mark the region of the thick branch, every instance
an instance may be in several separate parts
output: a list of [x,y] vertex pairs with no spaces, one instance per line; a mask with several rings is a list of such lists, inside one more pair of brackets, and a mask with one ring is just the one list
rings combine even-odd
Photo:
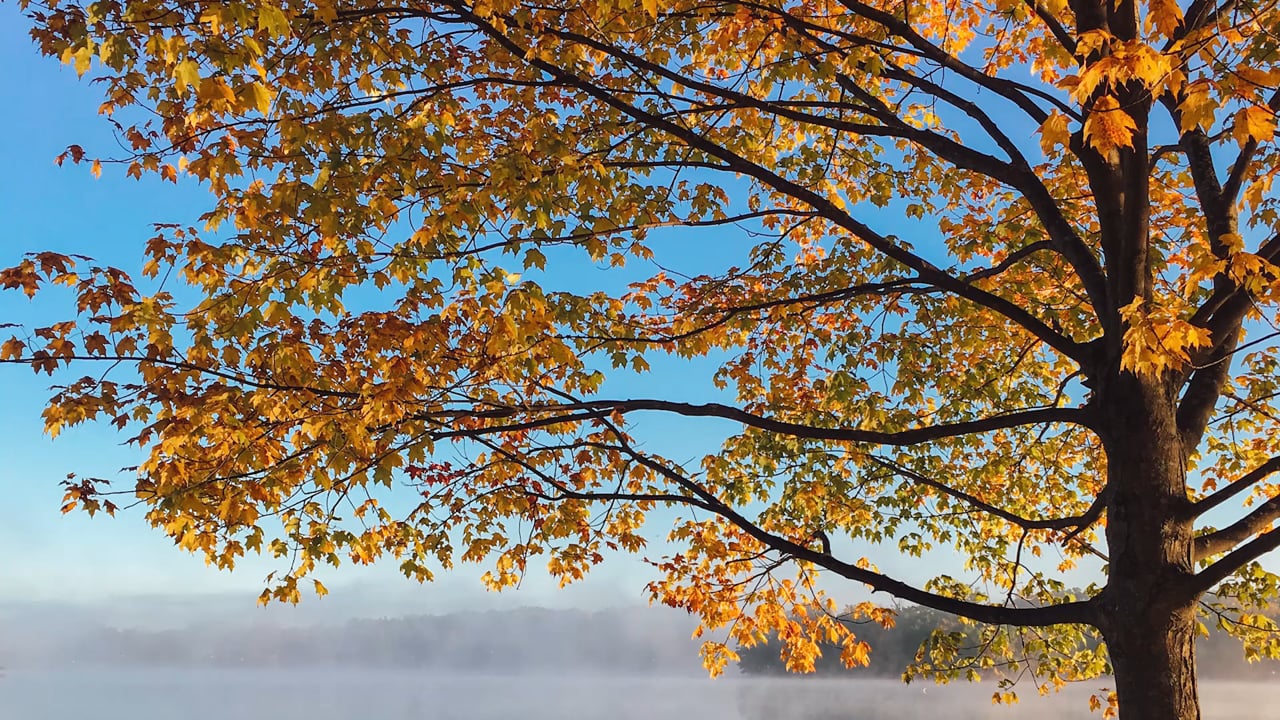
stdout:
[[[1191,322],[1211,330],[1212,346],[1193,357],[1193,366],[1197,368],[1188,379],[1177,410],[1177,422],[1184,455],[1190,457],[1201,440],[1223,391],[1230,377],[1231,357],[1238,349],[1244,329],[1244,320],[1254,300],[1246,289],[1229,280],[1216,281],[1213,295],[1192,315]],[[1261,245],[1256,254],[1269,261],[1280,255],[1280,236],[1275,236]]]
[[[1052,423],[1069,423],[1089,427],[1091,418],[1086,410],[1079,408],[1035,408],[976,420],[928,426],[895,432],[814,426],[779,420],[754,414],[739,408],[716,403],[694,404],[651,399],[596,400],[545,407],[522,408],[521,410],[548,411],[556,413],[586,411],[591,417],[619,413],[623,414],[640,411],[662,411],[690,417],[713,417],[734,421],[753,428],[806,439],[902,446],[918,444],[931,441],[1022,426]],[[562,421],[585,419],[586,415],[580,415]],[[554,420],[539,420],[540,425],[551,424]]]
[[[1070,265],[1080,279],[1094,309],[1100,316],[1110,311],[1105,274],[1097,258],[1063,214],[1055,199],[1013,142],[976,103],[961,97],[926,79],[913,75],[893,65],[885,75],[912,85],[958,108],[977,121],[1007,154],[1011,162],[994,164],[985,155],[961,152],[966,146],[935,133],[929,133],[907,125],[881,102],[863,90],[864,102],[878,102],[881,110],[880,119],[895,125],[911,139],[919,143],[943,159],[983,174],[1020,191],[1047,232],[1053,247]],[[847,87],[851,80],[844,83],[847,88],[859,93],[860,89]]]
[[866,584],[876,591],[885,592],[901,599],[954,615],[990,624],[1022,626],[1042,626],[1093,622],[1093,607],[1089,601],[1065,603],[1040,607],[1012,607],[987,605],[934,594],[890,577],[837,559],[831,555],[766,531],[721,501],[704,488],[666,465],[635,451],[628,446],[627,451],[638,462],[671,481],[694,492],[714,508],[714,512],[738,527],[756,540],[778,552],[823,568],[849,579]]
[[1194,454],[1208,426],[1214,410],[1230,377],[1231,364],[1230,357],[1238,345],[1241,330],[1237,329],[1219,339],[1213,348],[1212,359],[1193,373],[1180,400],[1176,413],[1176,419],[1183,456],[1188,459]]
[[[1275,520],[1280,519],[1280,495],[1268,500],[1231,525],[1197,538],[1195,544],[1195,555],[1197,559],[1208,557],[1222,553],[1269,527]],[[1194,516],[1200,516],[1250,488],[1280,470],[1280,456],[1275,456],[1231,483],[1192,505],[1190,509]]]
[[1280,470],[1280,456],[1275,456],[1240,478],[1221,488],[1193,504],[1191,510],[1194,516],[1199,516],[1209,511],[1272,474]]
[[1229,550],[1272,525],[1275,520],[1280,519],[1280,495],[1263,503],[1238,521],[1227,527],[1199,537],[1195,539],[1194,556],[1197,560],[1216,555]]
[[1207,592],[1245,565],[1280,546],[1280,528],[1267,531],[1244,545],[1231,552],[1190,579],[1190,590],[1197,593]]

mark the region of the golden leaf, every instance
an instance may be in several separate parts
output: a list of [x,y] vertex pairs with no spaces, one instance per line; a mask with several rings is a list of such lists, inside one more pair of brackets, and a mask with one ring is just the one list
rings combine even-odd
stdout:
[[291,28],[289,18],[281,8],[277,5],[268,2],[258,6],[258,28],[267,32],[271,37],[284,38],[291,36]]
[[1197,127],[1208,132],[1215,122],[1215,112],[1218,106],[1216,99],[1211,96],[1209,83],[1205,81],[1198,81],[1186,85],[1184,89],[1185,94],[1178,107],[1180,118],[1180,131],[1185,132]]
[[1053,153],[1058,147],[1067,145],[1070,140],[1069,118],[1055,109],[1039,128],[1041,149],[1047,155]]
[[1167,38],[1172,38],[1183,22],[1183,12],[1177,0],[1147,0],[1147,22],[1149,26],[1154,26],[1160,34]]
[[187,59],[177,64],[174,69],[173,76],[178,82],[179,89],[185,89],[189,87],[198,87],[200,83],[200,71],[199,64],[193,60]]
[[1084,133],[1086,141],[1105,158],[1113,162],[1118,156],[1118,149],[1133,147],[1133,135],[1137,128],[1135,121],[1119,104],[1113,95],[1105,95],[1096,100],[1084,125]]
[[1242,109],[1236,113],[1232,129],[1232,133],[1238,144],[1242,147],[1251,141],[1256,142],[1264,142],[1269,140],[1274,136],[1276,129],[1276,117],[1274,112],[1267,108],[1254,105]]

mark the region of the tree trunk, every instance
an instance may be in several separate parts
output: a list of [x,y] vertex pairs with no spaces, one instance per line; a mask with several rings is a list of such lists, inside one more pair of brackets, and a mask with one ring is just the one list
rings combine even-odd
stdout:
[[1114,671],[1121,720],[1200,720],[1194,653],[1196,594],[1189,589],[1194,567],[1192,556],[1194,529],[1185,488],[1185,464],[1175,417],[1176,404],[1168,387],[1156,380],[1121,373],[1104,398],[1104,442],[1107,446],[1109,500],[1106,532],[1111,562],[1107,588],[1099,598],[1099,626],[1106,641]]
[[1195,634],[1195,617],[1193,608],[1174,610],[1158,608],[1136,608],[1127,616],[1133,624],[1126,624],[1118,617],[1114,626],[1104,633],[1114,672],[1115,686],[1120,709],[1120,720],[1200,720],[1194,650]]

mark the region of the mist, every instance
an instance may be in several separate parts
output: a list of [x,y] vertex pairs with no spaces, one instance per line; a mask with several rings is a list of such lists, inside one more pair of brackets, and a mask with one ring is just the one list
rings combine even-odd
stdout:
[[[732,665],[725,677],[711,680],[700,666],[691,618],[662,607],[565,608],[497,607],[427,612],[392,597],[353,593],[347,602],[253,609],[242,597],[158,596],[127,598],[90,605],[9,602],[0,605],[0,717],[51,720],[216,720],[417,720],[569,720],[605,718],[620,720],[907,720],[918,718],[1063,720],[1090,716],[1087,698],[1108,686],[1105,678],[1076,685],[1040,698],[1028,677],[1016,688],[1022,701],[1013,707],[992,705],[995,682],[906,685],[893,678],[765,677],[741,675]],[[1204,716],[1224,720],[1263,720],[1280,704],[1280,687],[1275,683],[1201,680]]]

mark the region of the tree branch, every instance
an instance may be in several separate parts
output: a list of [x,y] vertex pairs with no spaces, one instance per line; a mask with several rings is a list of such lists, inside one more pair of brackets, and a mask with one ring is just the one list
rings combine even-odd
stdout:
[[[813,293],[720,308],[706,308],[720,313],[720,317],[680,333],[639,336],[578,335],[560,335],[560,339],[597,341],[602,344],[619,343],[663,344],[683,340],[720,327],[737,317],[775,308],[799,305],[821,306],[830,303],[836,303],[860,296],[888,296],[922,294],[941,290],[918,276],[892,279],[879,282],[861,284],[818,293]],[[1039,241],[1025,246],[1011,253],[1000,263],[962,276],[964,282],[971,283],[999,275],[1036,252],[1052,249],[1048,241]]]
[[837,559],[831,555],[766,531],[721,501],[703,487],[671,468],[635,450],[620,439],[628,454],[641,464],[673,482],[696,494],[714,508],[714,512],[735,525],[758,541],[776,551],[828,570],[848,579],[864,583],[876,591],[888,593],[894,597],[955,615],[986,623],[1021,626],[1044,626],[1062,624],[1092,623],[1094,611],[1091,601],[1073,602],[1037,607],[1014,607],[987,605],[935,594],[915,587],[885,575]]
[[1280,455],[1278,455],[1258,466],[1226,486],[1217,489],[1210,495],[1203,497],[1189,508],[1194,519],[1202,515],[1234,497],[1269,475],[1280,469]]
[[1064,49],[1073,56],[1076,54],[1077,43],[1073,37],[1051,12],[1036,0],[1024,0],[1025,4],[1032,9]]
[[1064,530],[1070,528],[1077,528],[1077,532],[1086,527],[1099,517],[1104,504],[1095,502],[1085,513],[1070,517],[1043,519],[1032,519],[1026,518],[983,501],[975,496],[932,479],[901,465],[872,456],[871,461],[892,472],[902,475],[915,482],[935,489],[987,513],[1002,519],[1025,530]]
[[1196,538],[1194,546],[1194,558],[1198,560],[1225,552],[1270,526],[1276,519],[1280,518],[1280,496],[1276,496],[1263,503],[1239,520],[1225,528]]
[[[694,404],[652,399],[633,399],[629,400],[591,400],[543,407],[509,408],[511,414],[528,411],[571,412],[586,411],[565,421],[605,417],[614,413],[625,414],[640,411],[662,411],[689,417],[714,417],[737,422],[749,427],[805,439],[901,446],[913,445],[936,440],[1021,426],[1051,423],[1068,423],[1090,427],[1091,416],[1084,408],[1035,408],[969,421],[928,426],[895,432],[841,428],[826,428],[779,420],[754,414],[739,408],[716,403]],[[553,418],[534,421],[541,425],[554,424]]]
[[1207,592],[1248,563],[1275,549],[1280,546],[1280,527],[1268,531],[1256,537],[1190,578],[1189,589],[1197,594]]
[[734,171],[810,206],[830,222],[843,229],[886,256],[916,271],[927,281],[958,296],[998,313],[1062,354],[1079,362],[1088,361],[1089,347],[1066,337],[1023,308],[1001,297],[974,287],[941,270],[928,261],[898,245],[847,214],[833,201],[734,152],[697,132],[623,100],[604,88],[528,51],[486,20],[460,9],[472,24],[517,57],[525,57],[530,65],[573,86],[583,93],[634,119],[663,131],[685,143],[690,148],[725,161]]
[[906,22],[888,13],[856,0],[841,0],[841,4],[857,15],[881,25],[895,35],[903,39],[931,60],[972,82],[991,91],[1012,102],[1040,125],[1049,115],[1027,96],[1030,89],[1021,87],[1017,83],[985,74],[942,49],[918,33]]
[[[1232,164],[1229,171],[1228,176],[1222,187],[1221,194],[1223,202],[1227,204],[1234,204],[1259,145],[1258,141],[1253,138],[1249,138]],[[1280,91],[1275,91],[1267,102],[1267,106],[1273,113],[1280,110]]]

